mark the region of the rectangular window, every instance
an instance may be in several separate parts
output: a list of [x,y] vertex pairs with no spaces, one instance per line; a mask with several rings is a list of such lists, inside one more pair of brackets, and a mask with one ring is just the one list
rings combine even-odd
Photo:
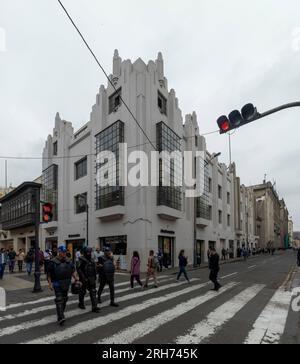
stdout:
[[219,184],[218,189],[218,198],[221,199],[222,199],[222,188]]
[[122,92],[121,88],[111,96],[109,98],[109,114],[116,112],[121,104],[121,96],[122,96],[121,92]]
[[230,204],[231,200],[230,198],[230,194],[228,191],[227,194],[227,204]]
[[75,180],[77,180],[87,175],[87,157],[86,157],[75,163]]
[[211,193],[212,193],[212,178],[208,178],[208,192]]
[[85,193],[75,196],[75,214],[80,214],[86,212],[87,208],[87,193]]
[[[123,206],[125,202],[124,196],[125,192],[124,187],[120,186],[120,180],[121,176],[120,173],[119,152],[120,154],[119,145],[120,143],[124,143],[124,122],[118,121],[112,125],[101,132],[96,136],[96,154],[98,155],[100,152],[107,151],[113,152],[115,156],[115,163],[114,167],[116,171],[116,186],[114,185],[113,180],[104,187],[97,184],[96,187],[96,210],[98,210],[120,205]],[[103,165],[97,163],[96,168],[96,174]]]
[[218,213],[219,216],[218,221],[219,219],[219,224],[222,224],[223,222],[222,212],[220,209]]
[[231,223],[231,217],[228,213],[227,218],[227,226],[230,227]]
[[208,176],[208,166],[206,165],[204,169],[204,185],[203,192],[200,198],[199,196],[196,201],[197,201],[196,209],[197,215],[198,218],[202,218],[208,220],[212,220],[212,207],[210,204],[209,194],[210,182],[211,179]]
[[161,113],[165,115],[167,115],[167,101],[165,97],[159,92],[158,93],[158,107]]
[[53,142],[53,155],[56,156],[57,156],[58,152],[58,144],[57,140],[54,144]]
[[[163,164],[160,158],[159,165],[159,185],[157,193],[157,206],[165,206],[181,211],[182,209],[182,187],[181,189],[182,182],[176,172],[180,166],[179,161],[175,159],[171,160],[170,177],[170,186],[163,186],[163,169],[162,171]],[[179,136],[163,122],[157,123],[157,150],[160,152],[164,151],[170,153],[176,151],[181,151],[181,140]]]

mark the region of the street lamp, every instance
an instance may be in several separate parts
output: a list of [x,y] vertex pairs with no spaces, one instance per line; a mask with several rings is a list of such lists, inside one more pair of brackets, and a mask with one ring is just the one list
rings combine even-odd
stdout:
[[84,200],[85,200],[86,204],[85,202],[86,208],[86,247],[88,247],[89,243],[89,207],[87,197],[88,199],[87,194],[80,194],[79,197],[80,197]]

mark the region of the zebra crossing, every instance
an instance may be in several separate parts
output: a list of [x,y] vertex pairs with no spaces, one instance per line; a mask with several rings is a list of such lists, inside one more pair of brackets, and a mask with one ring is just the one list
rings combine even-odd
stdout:
[[[167,337],[170,344],[193,344],[208,343],[216,334],[227,330],[227,325],[243,310],[251,306],[251,310],[255,310],[256,319],[247,322],[247,336],[241,336],[239,343],[252,344],[262,343],[269,344],[279,343],[284,332],[290,309],[292,293],[282,288],[270,290],[265,283],[246,283],[239,280],[238,274],[230,274],[223,277],[223,287],[219,292],[211,291],[211,283],[194,277],[189,285],[186,281],[176,282],[174,276],[161,276],[158,289],[136,290],[132,291],[127,281],[116,284],[116,290],[117,302],[121,304],[117,310],[109,307],[109,292],[105,291],[103,297],[108,299],[101,305],[102,309],[99,315],[89,312],[89,303],[87,298],[87,311],[77,309],[77,296],[71,296],[68,303],[66,314],[66,323],[64,327],[59,327],[56,322],[55,308],[52,295],[35,301],[17,303],[8,306],[6,312],[2,312],[0,318],[0,343],[48,344],[61,343],[128,344],[146,342],[160,344],[163,336]],[[269,295],[267,304],[262,309],[256,306],[255,302],[262,294]]]

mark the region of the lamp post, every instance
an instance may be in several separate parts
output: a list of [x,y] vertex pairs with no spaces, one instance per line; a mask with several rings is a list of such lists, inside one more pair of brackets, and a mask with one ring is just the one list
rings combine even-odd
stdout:
[[41,274],[40,271],[40,253],[39,238],[40,216],[40,188],[37,187],[35,190],[34,200],[35,206],[35,274],[34,272],[35,281],[34,286],[33,293],[38,293],[42,292],[41,284],[40,279]]

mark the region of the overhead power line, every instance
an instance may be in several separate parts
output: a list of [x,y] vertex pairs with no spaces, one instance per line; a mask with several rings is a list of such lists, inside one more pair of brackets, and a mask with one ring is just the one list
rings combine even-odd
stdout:
[[120,99],[125,106],[128,111],[139,128],[142,132],[143,134],[149,142],[155,151],[157,149],[150,139],[145,131],[140,124],[127,104],[122,97],[122,96],[119,92],[103,67],[95,54],[91,48],[83,35],[66,9],[60,0],[58,0],[59,3],[69,19],[81,38],[88,49],[92,55],[98,65],[113,88],[120,98]]
[[[57,160],[64,159],[70,159],[74,158],[75,159],[79,158],[83,158],[87,156],[95,156],[96,158],[96,153],[89,153],[87,154],[78,155],[72,156],[63,156],[43,157],[32,157],[28,156],[24,157],[18,156],[0,156],[0,159],[5,160],[52,160],[59,159]],[[129,146],[126,148],[131,149],[147,145],[149,145],[149,142],[145,142],[147,143],[143,143],[132,146]],[[199,136],[205,136],[217,133],[219,133],[218,129],[217,131],[214,131],[202,134]],[[186,137],[185,139],[193,138],[196,136],[189,136],[191,137]],[[152,141],[153,144],[156,141]]]

